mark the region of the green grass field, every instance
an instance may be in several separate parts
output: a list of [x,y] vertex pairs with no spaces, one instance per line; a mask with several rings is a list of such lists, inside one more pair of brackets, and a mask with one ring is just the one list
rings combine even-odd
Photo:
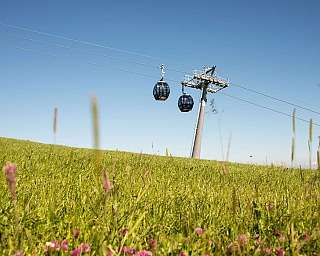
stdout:
[[[0,142],[0,163],[4,166],[8,161],[17,164],[17,200],[12,200],[3,171],[0,180],[0,255],[46,255],[79,255],[71,251],[82,243],[88,243],[91,247],[85,255],[175,255],[285,255],[320,255],[320,176],[317,171],[297,170],[290,170],[282,168],[229,163],[225,165],[219,162],[118,152],[105,152],[97,165],[96,151],[41,144],[2,138]],[[106,193],[102,186],[102,169],[107,171],[113,187]],[[68,251],[51,248],[47,241],[68,241]],[[80,229],[79,237],[73,236],[74,229]]]

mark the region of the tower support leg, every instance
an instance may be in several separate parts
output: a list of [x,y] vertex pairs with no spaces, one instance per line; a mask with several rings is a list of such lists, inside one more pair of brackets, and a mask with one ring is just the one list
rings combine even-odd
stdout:
[[204,123],[205,112],[205,108],[207,100],[207,86],[204,86],[202,90],[202,95],[201,97],[199,109],[197,123],[195,131],[193,147],[192,152],[192,158],[195,158],[200,159],[201,147],[202,136]]

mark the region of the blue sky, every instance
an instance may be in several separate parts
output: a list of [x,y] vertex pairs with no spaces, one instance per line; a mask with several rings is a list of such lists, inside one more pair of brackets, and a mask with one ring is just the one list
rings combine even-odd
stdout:
[[[95,1],[8,1],[0,0],[0,22],[24,27],[139,53],[135,55],[42,35],[0,25],[0,107],[1,122],[0,136],[27,139],[48,143],[53,143],[52,126],[53,107],[59,107],[59,127],[57,143],[80,147],[91,147],[90,95],[97,95],[101,120],[101,143],[103,148],[139,152],[164,154],[166,147],[175,156],[189,156],[197,113],[199,91],[187,90],[194,98],[196,105],[191,113],[180,113],[177,107],[177,101],[181,91],[179,83],[170,81],[171,95],[166,103],[153,101],[152,90],[160,75],[157,67],[163,62],[168,68],[165,78],[179,82],[194,69],[200,69],[205,65],[216,65],[219,72],[229,78],[232,82],[288,100],[319,111],[320,80],[319,75],[320,60],[319,1]],[[291,122],[289,118],[217,94],[208,96],[215,99],[218,114],[207,113],[203,139],[202,158],[222,159],[222,150],[226,151],[229,136],[231,137],[230,160],[242,162],[275,163],[288,163],[290,159]],[[291,114],[292,107],[231,86],[225,92]],[[297,122],[297,164],[306,165],[308,157],[308,124]],[[319,115],[297,109],[297,115],[306,119],[312,118],[320,123]],[[315,127],[314,152],[318,143],[319,129]]]

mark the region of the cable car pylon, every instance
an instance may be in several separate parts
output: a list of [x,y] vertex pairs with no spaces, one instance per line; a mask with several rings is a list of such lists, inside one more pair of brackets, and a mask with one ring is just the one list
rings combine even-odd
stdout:
[[194,88],[202,90],[199,107],[197,122],[194,136],[192,152],[191,157],[194,158],[200,158],[202,137],[203,130],[204,124],[205,110],[207,99],[207,93],[216,93],[221,90],[229,86],[229,82],[225,79],[219,78],[214,74],[215,72],[216,66],[209,68],[204,68],[203,72],[194,73],[192,77],[181,82],[182,86]]
[[[216,93],[221,90],[229,86],[229,82],[225,79],[219,77],[215,75],[216,66],[212,67],[205,67],[203,71],[198,72],[194,72],[192,76],[187,75],[185,80],[181,82],[182,88],[182,94],[178,101],[178,106],[181,112],[188,112],[192,110],[194,103],[192,97],[184,92],[184,88],[187,87],[202,90],[200,101],[198,115],[194,137],[191,158],[200,158],[202,135],[204,124],[205,109],[207,100],[207,93]],[[164,66],[162,65],[160,66],[161,72],[161,78],[154,87],[153,93],[155,100],[166,100],[170,94],[170,90],[168,84],[164,80]]]

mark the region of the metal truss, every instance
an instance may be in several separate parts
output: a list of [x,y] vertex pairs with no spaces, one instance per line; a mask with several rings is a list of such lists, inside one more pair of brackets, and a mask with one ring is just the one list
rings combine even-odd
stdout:
[[216,67],[216,66],[210,67],[212,68],[207,67],[202,71],[195,71],[193,75],[192,76],[188,75],[186,76],[185,80],[181,82],[182,86],[184,86],[197,89],[206,90],[206,91],[211,93],[215,93],[229,86],[229,84],[228,80],[219,77],[215,75],[214,74]]

